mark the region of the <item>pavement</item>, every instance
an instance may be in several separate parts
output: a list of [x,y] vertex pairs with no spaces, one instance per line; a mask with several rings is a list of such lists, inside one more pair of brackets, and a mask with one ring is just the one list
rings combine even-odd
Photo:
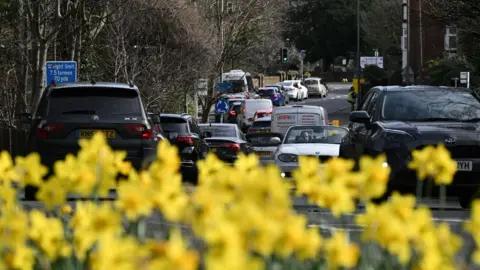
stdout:
[[[363,229],[354,223],[355,216],[364,212],[365,208],[363,204],[359,204],[356,212],[337,219],[328,211],[309,204],[305,198],[294,198],[294,206],[297,211],[305,214],[308,218],[309,226],[319,228],[325,234],[330,234],[332,231],[339,230],[347,231],[352,239],[359,239]],[[438,199],[427,198],[420,201],[420,204],[428,206],[432,211],[434,222],[445,222],[449,224],[454,232],[461,234],[465,239],[463,248],[459,257],[463,257],[468,254],[474,245],[472,238],[463,232],[463,224],[470,215],[470,211],[461,208],[456,198],[448,198],[447,204],[445,209],[441,209]],[[350,104],[345,100],[351,84],[339,83],[329,84],[330,92],[326,98],[310,98],[301,102],[294,102],[297,104],[303,104],[321,106],[325,108],[329,114],[329,120],[339,120],[341,126],[347,125],[350,111]],[[202,245],[193,236],[188,226],[168,224],[159,214],[155,214],[147,219],[147,227],[149,236],[157,238],[164,238],[166,233],[173,227],[180,227],[189,237],[194,246]],[[40,203],[32,201],[22,201],[23,206],[27,209],[38,208],[43,207]],[[114,199],[115,195],[111,194],[109,199]],[[74,207],[75,201],[68,202]],[[190,192],[195,188],[189,187]]]

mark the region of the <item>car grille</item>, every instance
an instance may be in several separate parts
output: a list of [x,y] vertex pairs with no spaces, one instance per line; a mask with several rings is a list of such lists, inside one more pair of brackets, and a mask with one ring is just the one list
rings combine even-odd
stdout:
[[[480,158],[480,146],[470,145],[459,145],[457,146],[446,146],[450,153],[452,158],[456,159],[457,158]],[[422,149],[427,146],[426,145],[422,145],[424,146],[417,147],[418,150]]]

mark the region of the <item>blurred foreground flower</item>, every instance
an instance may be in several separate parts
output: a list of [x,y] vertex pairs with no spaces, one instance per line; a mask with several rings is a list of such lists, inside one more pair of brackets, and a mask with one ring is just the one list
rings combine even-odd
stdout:
[[440,145],[436,147],[430,145],[421,150],[413,150],[412,155],[413,160],[409,163],[408,168],[413,169],[417,171],[417,175],[420,180],[424,180],[428,177],[434,179],[435,183],[439,185],[448,185],[452,183],[457,167],[457,163],[453,160],[451,158],[450,152],[446,149],[444,145]]

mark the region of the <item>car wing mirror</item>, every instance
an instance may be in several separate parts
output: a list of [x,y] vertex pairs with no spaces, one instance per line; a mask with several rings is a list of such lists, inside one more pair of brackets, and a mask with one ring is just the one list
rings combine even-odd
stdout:
[[349,120],[354,123],[369,124],[370,122],[370,115],[365,111],[354,111],[350,113]]
[[270,143],[275,145],[276,146],[280,145],[282,143],[281,139],[277,137],[274,137],[270,139]]

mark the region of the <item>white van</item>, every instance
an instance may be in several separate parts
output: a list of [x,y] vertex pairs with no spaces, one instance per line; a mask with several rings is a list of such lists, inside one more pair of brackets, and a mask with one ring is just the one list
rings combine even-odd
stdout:
[[246,100],[245,101],[245,111],[243,125],[243,129],[247,129],[251,126],[254,121],[254,117],[256,112],[261,110],[264,111],[272,111],[273,109],[273,105],[271,100],[269,99],[248,99]]
[[294,105],[292,106],[276,107],[273,111],[272,115],[271,132],[285,134],[290,127],[300,125],[329,125],[328,114],[326,110],[322,107],[317,106],[301,105]]

